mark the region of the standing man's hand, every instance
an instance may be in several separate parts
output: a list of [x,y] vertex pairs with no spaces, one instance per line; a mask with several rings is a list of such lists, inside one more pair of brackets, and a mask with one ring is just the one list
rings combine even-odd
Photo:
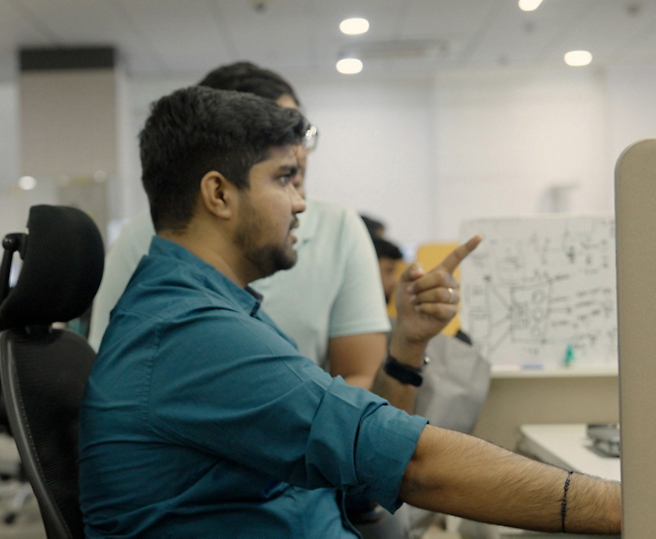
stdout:
[[394,333],[411,343],[422,345],[444,329],[457,314],[460,297],[459,291],[460,285],[452,274],[459,265],[482,241],[482,237],[477,235],[455,249],[439,264],[426,273],[419,264],[413,264],[402,275],[396,290],[395,299],[398,316]]

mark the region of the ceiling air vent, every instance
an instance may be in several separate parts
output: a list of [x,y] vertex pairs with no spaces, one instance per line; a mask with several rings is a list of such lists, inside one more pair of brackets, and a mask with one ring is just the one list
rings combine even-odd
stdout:
[[351,45],[342,49],[341,57],[356,57],[363,61],[368,60],[385,60],[423,58],[444,59],[449,55],[450,49],[449,42],[445,39],[421,39],[419,40],[396,40],[372,42],[365,42]]

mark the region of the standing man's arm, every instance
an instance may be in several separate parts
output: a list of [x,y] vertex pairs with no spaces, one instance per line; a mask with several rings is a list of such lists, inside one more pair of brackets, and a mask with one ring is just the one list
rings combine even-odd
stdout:
[[377,372],[386,354],[388,334],[390,327],[377,258],[371,238],[361,218],[350,210],[343,210],[343,218],[339,221],[340,231],[335,241],[336,247],[343,258],[343,264],[336,278],[340,279],[339,291],[331,306],[328,333],[328,345],[326,354],[332,376],[342,376],[348,384],[371,390]]
[[417,507],[486,522],[528,529],[556,532],[566,531],[570,533],[621,533],[621,484],[575,473],[571,475],[566,494],[567,471],[540,463],[510,452],[473,437],[436,427],[426,426],[421,435],[413,456],[405,471],[400,490],[400,499]]
[[383,333],[367,333],[363,334],[329,338],[328,351],[331,367],[331,372],[333,376],[341,375],[349,385],[358,386],[371,391],[374,379],[386,354],[387,342],[387,335]]

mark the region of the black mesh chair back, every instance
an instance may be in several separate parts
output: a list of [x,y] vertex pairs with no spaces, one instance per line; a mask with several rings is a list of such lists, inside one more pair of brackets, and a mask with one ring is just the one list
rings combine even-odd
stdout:
[[[3,242],[5,252],[0,277],[0,372],[3,395],[10,426],[26,473],[38,501],[48,538],[84,538],[84,529],[79,503],[77,460],[79,409],[85,385],[95,358],[94,352],[83,337],[69,330],[52,328],[53,322],[66,322],[81,315],[90,305],[102,278],[104,251],[101,236],[93,221],[82,211],[68,207],[39,205],[31,208],[28,223],[28,234],[9,234]],[[24,259],[16,285],[10,292],[8,284],[9,270],[14,251],[19,252]]]

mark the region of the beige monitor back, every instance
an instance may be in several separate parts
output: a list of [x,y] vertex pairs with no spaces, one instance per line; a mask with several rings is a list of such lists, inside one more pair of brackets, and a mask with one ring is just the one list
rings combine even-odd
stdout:
[[656,429],[654,425],[656,417],[656,140],[645,140],[631,146],[620,156],[616,168],[616,207],[619,357],[620,381],[620,417],[622,433],[621,443],[623,506],[623,539],[642,539],[655,536],[656,530]]

